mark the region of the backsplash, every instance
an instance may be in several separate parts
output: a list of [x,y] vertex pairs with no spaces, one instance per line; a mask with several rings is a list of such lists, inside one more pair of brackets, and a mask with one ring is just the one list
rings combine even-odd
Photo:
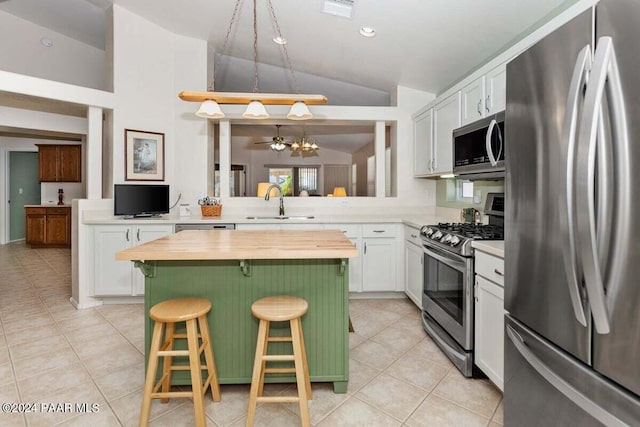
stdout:
[[56,183],[46,182],[41,182],[41,204],[58,204],[58,189],[62,188],[64,193],[63,203],[66,205],[70,205],[73,199],[80,199],[86,197],[83,183],[60,182]]
[[473,181],[473,197],[462,197],[462,183],[468,183],[471,181],[452,179],[439,179],[436,184],[436,207],[457,209],[468,208],[474,208],[484,213],[484,208],[487,193],[504,193],[504,180],[494,181]]

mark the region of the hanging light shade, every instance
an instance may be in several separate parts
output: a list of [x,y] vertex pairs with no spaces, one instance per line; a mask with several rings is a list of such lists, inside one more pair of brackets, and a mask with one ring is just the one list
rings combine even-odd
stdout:
[[292,106],[288,114],[287,113],[287,118],[291,120],[307,120],[312,118],[313,116],[312,114],[304,102],[300,101],[296,101]]
[[264,106],[260,101],[254,100],[249,103],[245,111],[242,116],[245,118],[254,119],[266,119],[270,117],[266,110]]
[[[307,120],[313,117],[307,106],[312,105],[324,104],[328,101],[325,96],[317,94],[300,94],[296,78],[289,56],[285,39],[282,35],[273,5],[271,0],[266,0],[273,26],[276,31],[274,40],[281,44],[284,55],[292,80],[295,94],[271,93],[259,93],[258,58],[257,48],[258,44],[257,17],[256,7],[257,0],[252,0],[253,10],[253,52],[254,74],[254,85],[252,93],[227,92],[214,92],[215,82],[215,73],[207,92],[182,91],[178,94],[181,100],[192,102],[203,102],[196,116],[212,119],[225,117],[218,104],[249,104],[242,117],[252,119],[264,119],[269,117],[263,104],[270,105],[292,105],[287,118],[293,120]],[[236,0],[233,13],[228,27],[220,55],[225,54],[232,28],[240,11],[242,0]]]
[[204,118],[213,119],[221,118],[225,117],[225,115],[216,101],[212,100],[206,100],[201,103],[199,110],[196,112],[196,116]]

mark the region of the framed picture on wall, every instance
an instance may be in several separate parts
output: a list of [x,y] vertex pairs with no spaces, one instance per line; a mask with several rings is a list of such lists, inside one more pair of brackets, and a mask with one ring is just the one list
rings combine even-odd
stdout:
[[125,129],[125,181],[164,181],[164,133],[153,132]]

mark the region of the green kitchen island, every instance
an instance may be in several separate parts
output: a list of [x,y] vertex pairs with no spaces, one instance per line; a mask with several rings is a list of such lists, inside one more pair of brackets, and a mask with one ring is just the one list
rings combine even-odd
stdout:
[[[348,258],[358,257],[357,249],[339,230],[187,230],[118,252],[115,259],[132,261],[145,273],[145,349],[148,356],[153,325],[148,315],[150,308],[157,303],[168,299],[191,296],[205,297],[211,301],[212,307],[209,317],[209,327],[220,384],[250,383],[256,344],[258,321],[251,314],[251,303],[263,297],[277,295],[292,295],[306,299],[310,307],[302,320],[310,377],[311,382],[332,382],[335,393],[347,393],[349,345],[348,338]],[[178,385],[190,383],[188,371],[174,371],[171,383]],[[268,347],[273,354],[291,352],[291,343],[275,342]],[[292,374],[277,374],[266,378],[272,382],[295,382]],[[288,326],[272,323],[271,335],[289,335]]]

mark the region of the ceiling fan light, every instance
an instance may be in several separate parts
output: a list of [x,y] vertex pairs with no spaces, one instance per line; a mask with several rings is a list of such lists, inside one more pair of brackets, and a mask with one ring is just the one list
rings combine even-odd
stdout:
[[297,151],[300,147],[300,146],[297,140],[293,140],[295,141],[291,144],[290,149],[293,151]]
[[196,113],[195,112],[196,116],[203,118],[212,119],[222,118],[226,116],[222,111],[219,105],[216,101],[212,100],[206,100],[201,103],[200,107]]
[[245,111],[242,115],[244,118],[253,119],[266,119],[270,117],[266,110],[263,104],[259,101],[254,100],[249,103]]
[[315,141],[313,141],[310,147],[313,150],[317,150],[319,148]]
[[288,114],[287,113],[287,118],[291,120],[307,120],[312,118],[313,116],[312,114],[304,102],[300,101],[296,101],[292,106]]

